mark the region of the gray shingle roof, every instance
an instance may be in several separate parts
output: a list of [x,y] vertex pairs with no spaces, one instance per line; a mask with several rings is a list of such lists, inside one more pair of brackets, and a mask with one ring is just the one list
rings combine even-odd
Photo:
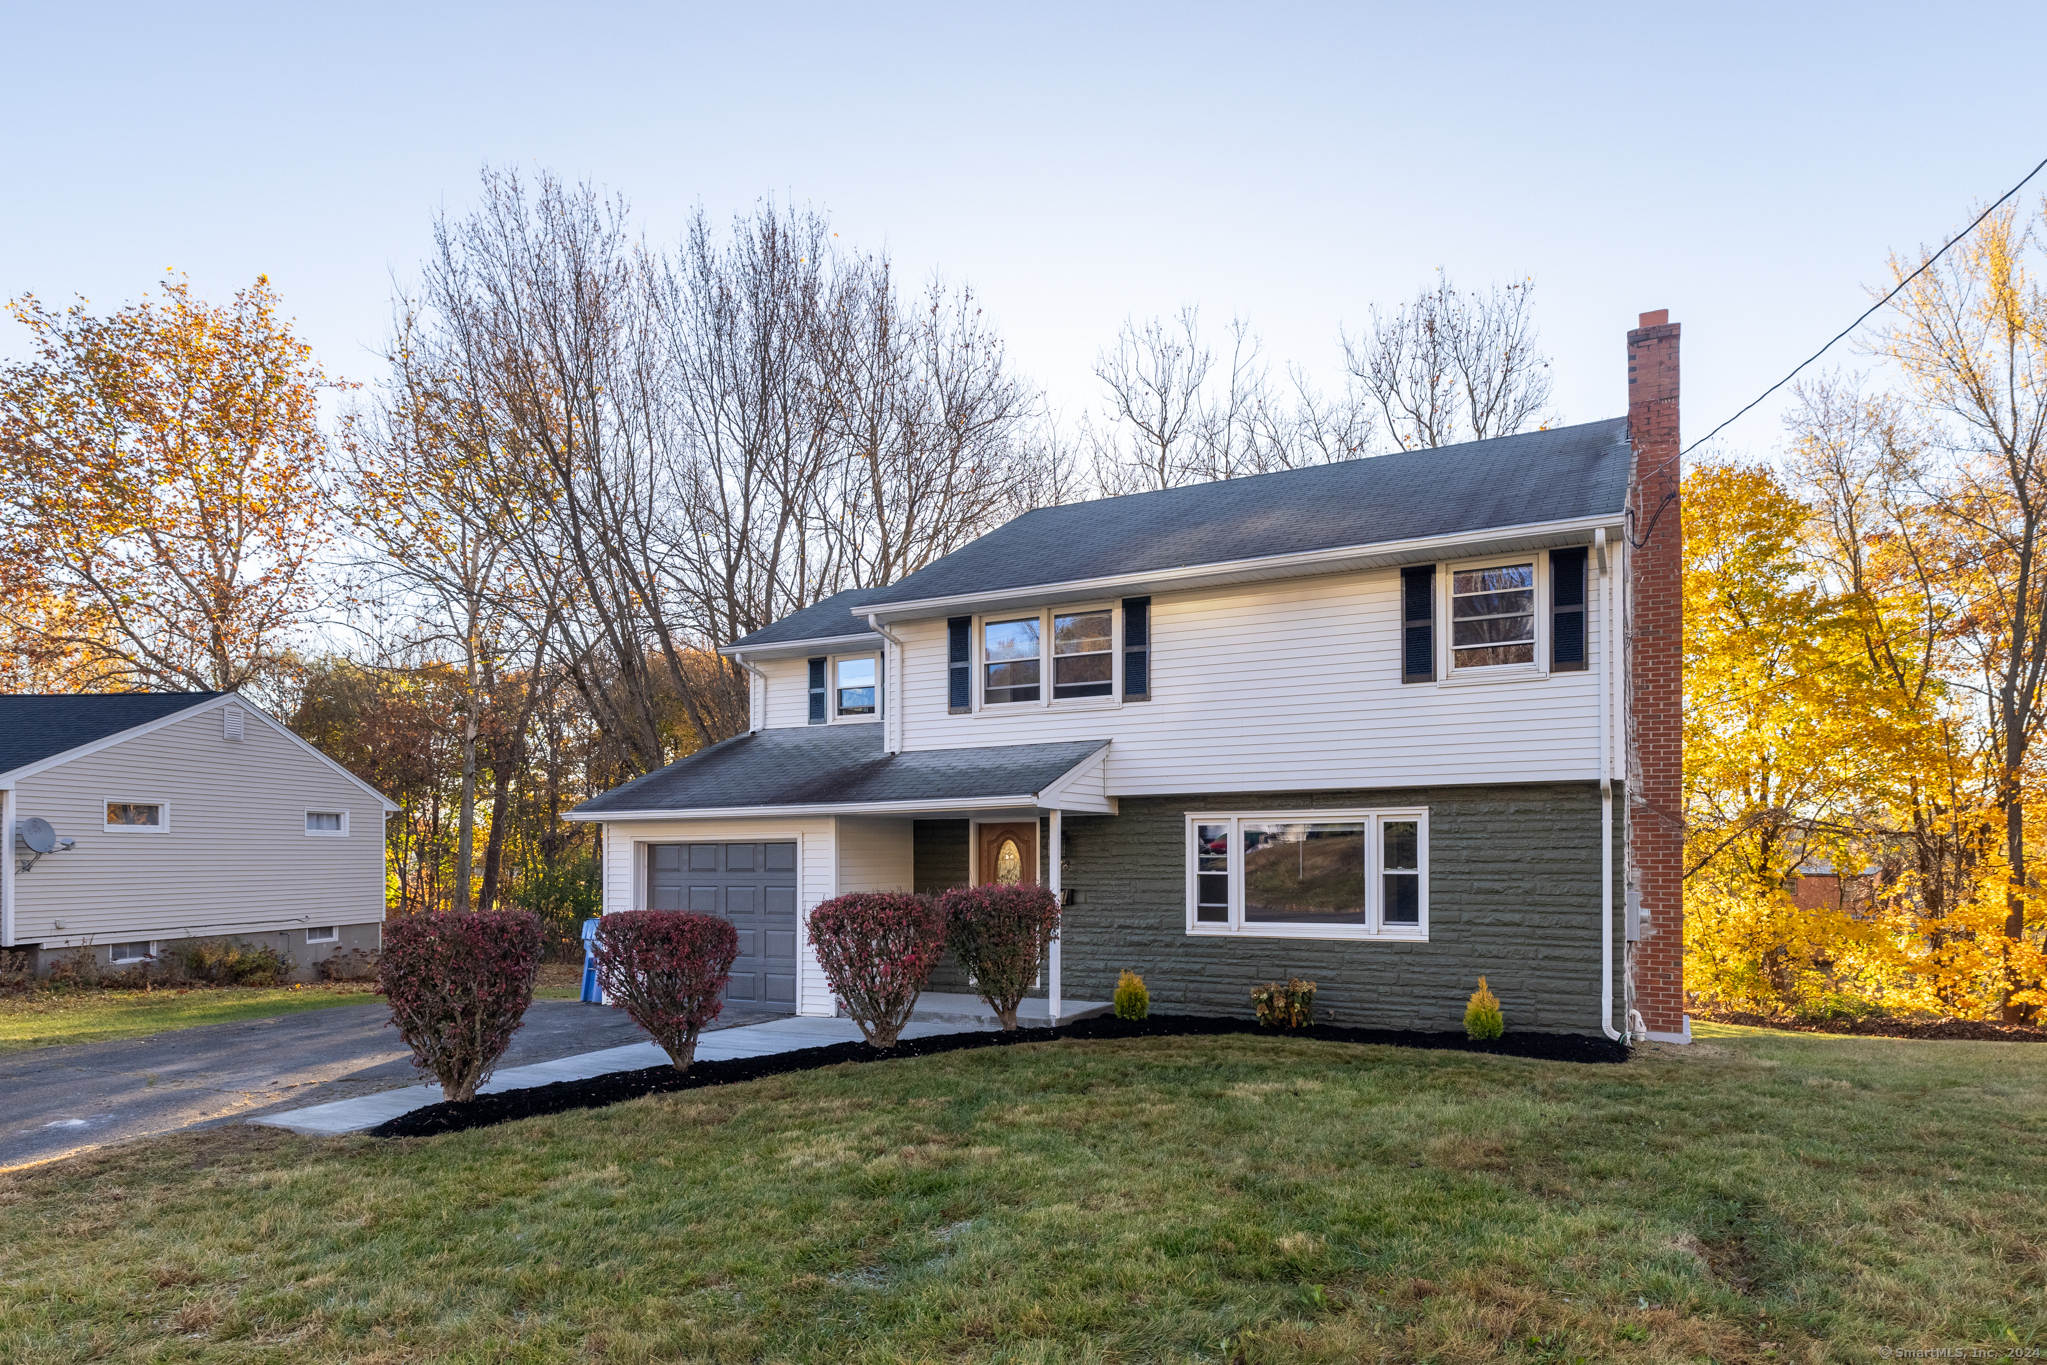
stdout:
[[862,604],[872,606],[1030,587],[1620,513],[1624,505],[1630,454],[1626,417],[1575,426],[1030,511],[879,592]]
[[871,634],[863,615],[852,614],[854,608],[863,606],[885,590],[871,587],[840,591],[734,642],[733,647],[756,647],[780,643]]
[[879,723],[763,730],[724,741],[587,801],[575,810],[579,816],[614,812],[967,800],[990,797],[1029,797],[1045,789],[1109,742],[1097,740],[883,754]]
[[84,694],[0,694],[0,773],[4,773],[190,708],[222,695],[216,692],[172,693],[132,693]]

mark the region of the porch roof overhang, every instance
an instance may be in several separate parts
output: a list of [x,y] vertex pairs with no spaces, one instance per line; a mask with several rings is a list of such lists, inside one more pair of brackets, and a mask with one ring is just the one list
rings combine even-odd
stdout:
[[565,817],[578,822],[813,815],[962,814],[993,811],[1064,810],[1113,814],[1114,800],[1103,795],[1098,771],[1110,747],[1107,739],[883,753],[879,724],[787,728],[752,732],[715,745],[587,801]]

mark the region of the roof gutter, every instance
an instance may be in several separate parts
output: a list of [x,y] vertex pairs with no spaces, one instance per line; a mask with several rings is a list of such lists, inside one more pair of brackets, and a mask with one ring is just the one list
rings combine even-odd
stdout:
[[583,812],[573,811],[561,816],[566,821],[590,823],[648,819],[675,820],[748,819],[829,815],[932,813],[959,810],[1031,809],[1040,805],[1038,792],[1011,795],[968,798],[937,798],[901,801],[829,803],[814,804]]
[[751,644],[742,641],[717,647],[715,652],[723,656],[737,658],[743,654],[755,656],[793,657],[819,651],[843,650],[850,644],[875,639],[873,632],[854,631],[847,634],[827,637],[817,637],[788,641],[767,641]]
[[1053,595],[1072,598],[1119,596],[1137,588],[1163,592],[1178,586],[1195,587],[1207,581],[1247,577],[1286,577],[1420,561],[1481,542],[1569,536],[1590,538],[1595,531],[1620,524],[1621,511],[1589,517],[1479,529],[1443,535],[1329,548],[1282,555],[1188,565],[1143,572],[1028,585],[879,604],[868,611],[869,624],[924,618],[1010,599],[1044,599]]

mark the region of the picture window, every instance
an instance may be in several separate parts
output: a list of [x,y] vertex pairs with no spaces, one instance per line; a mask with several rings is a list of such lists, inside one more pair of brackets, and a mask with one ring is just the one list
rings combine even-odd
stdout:
[[1318,811],[1189,816],[1188,933],[1312,938],[1427,938],[1426,813],[1419,811]]

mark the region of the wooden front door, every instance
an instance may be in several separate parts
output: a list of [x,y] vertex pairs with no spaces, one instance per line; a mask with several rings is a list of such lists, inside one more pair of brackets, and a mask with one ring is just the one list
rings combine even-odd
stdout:
[[1038,869],[1037,842],[1038,828],[1036,822],[1007,824],[982,824],[978,828],[977,884],[1037,884]]

